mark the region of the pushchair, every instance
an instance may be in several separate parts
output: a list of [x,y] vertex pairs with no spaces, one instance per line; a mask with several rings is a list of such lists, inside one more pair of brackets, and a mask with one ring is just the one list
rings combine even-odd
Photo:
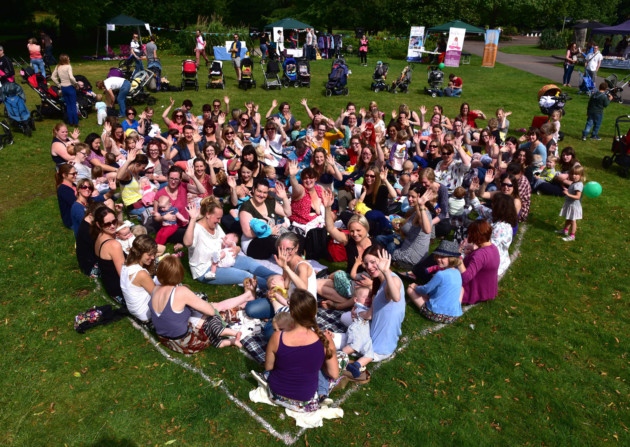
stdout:
[[162,66],[160,61],[157,58],[148,62],[147,67],[147,71],[153,73],[154,77],[152,78],[147,86],[148,89],[152,91],[160,91],[161,89]]
[[135,69],[135,63],[132,58],[128,58],[120,60],[118,68],[122,74],[122,76],[120,76],[126,79],[130,80]]
[[623,177],[628,177],[630,166],[630,115],[622,115],[617,117],[615,124],[615,136],[612,145],[612,156],[605,156],[602,160],[602,165],[605,170],[611,167],[613,163],[617,163],[619,166],[619,175]]
[[539,106],[542,113],[550,117],[554,111],[559,110],[564,117],[565,112],[564,108],[567,101],[571,99],[567,94],[562,92],[560,88],[553,84],[549,84],[542,87],[538,92]]
[[197,66],[195,61],[188,59],[182,61],[182,70],[181,89],[185,90],[186,86],[194,87],[195,91],[198,91],[199,87],[198,83],[197,70]]
[[594,82],[585,69],[584,72],[579,72],[579,78],[580,78],[578,94],[586,94],[589,96],[596,91]]
[[[0,88],[1,96],[0,98],[5,105],[5,115],[8,116],[10,126],[30,137],[35,129],[33,119],[26,106],[26,96],[24,91],[20,85],[16,83],[6,83]],[[2,137],[3,143],[7,135],[10,135],[10,140],[13,140],[9,125],[5,130],[5,135]]]
[[77,103],[82,116],[84,112],[86,118],[93,107],[96,102],[95,95],[92,90],[92,85],[86,77],[82,75],[75,75],[76,80],[80,86],[77,90]]
[[619,80],[615,74],[613,74],[604,79],[608,86],[608,89],[606,93],[612,95],[612,101],[620,103],[623,103],[622,95],[624,87],[630,83],[630,74]]
[[256,88],[256,82],[253,76],[253,63],[252,58],[246,57],[241,60],[241,78],[239,81],[238,87],[247,90],[250,88]]
[[390,91],[393,93],[397,93],[399,91],[402,93],[408,93],[408,89],[412,78],[412,70],[410,66],[405,66],[400,75],[392,84]]
[[137,72],[131,82],[131,88],[127,96],[128,101],[133,104],[141,104],[145,103],[149,105],[153,105],[156,103],[156,99],[147,92],[147,86],[154,77],[154,72],[144,70],[143,71]]
[[299,58],[301,59],[297,59],[297,76],[299,85],[303,87],[309,87],[310,89],[311,77],[310,68],[310,64],[308,60],[304,58]]
[[343,95],[347,96],[349,94],[349,90],[347,87],[347,77],[349,71],[345,59],[339,58],[334,60],[325,88],[325,95],[329,97],[333,95]]
[[371,89],[376,93],[380,91],[388,91],[389,87],[386,82],[387,77],[389,68],[389,64],[378,61],[375,68],[374,72],[372,76],[373,81],[371,85]]
[[206,84],[206,89],[213,88],[217,88],[224,89],[225,87],[224,76],[222,68],[223,68],[222,62],[218,60],[214,60],[211,65],[208,75],[208,81]]
[[[42,121],[44,117],[51,118],[60,118],[64,119],[65,115],[65,109],[67,106],[62,99],[58,87],[54,86],[49,86],[45,77],[39,73],[35,73],[32,67],[24,67],[20,73],[27,85],[35,91],[40,98],[41,104],[36,106],[36,108],[30,112],[33,120]],[[77,108],[79,117],[83,118],[87,118],[87,110],[81,110],[77,103],[73,106]]]
[[297,75],[297,65],[295,57],[287,57],[283,63],[283,75],[282,82],[285,87],[293,86],[298,88]]
[[263,73],[264,81],[264,87],[267,91],[272,88],[276,88],[281,89],[283,85],[279,76],[280,70],[280,66],[279,61],[275,58],[275,53],[271,53],[267,63],[265,64],[261,60],[261,69]]
[[0,130],[2,131],[2,135],[0,135],[0,150],[6,146],[13,145],[14,141],[13,135],[9,124],[6,120],[0,121]]
[[443,96],[444,92],[442,88],[443,83],[444,79],[444,72],[436,66],[430,66],[428,69],[427,80],[430,87],[425,87],[425,93],[433,97]]

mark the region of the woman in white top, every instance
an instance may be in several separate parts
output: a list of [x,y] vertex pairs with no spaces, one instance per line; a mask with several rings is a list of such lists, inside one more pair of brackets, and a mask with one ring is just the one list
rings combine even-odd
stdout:
[[149,304],[155,285],[152,275],[155,267],[155,259],[157,251],[157,243],[149,235],[140,235],[135,239],[125,262],[121,270],[120,279],[120,286],[129,312],[140,321],[147,322],[151,319]]
[[317,295],[317,284],[316,273],[310,263],[302,258],[299,240],[298,236],[294,233],[290,232],[286,232],[279,237],[276,242],[277,253],[274,257],[277,263],[282,269],[286,287],[290,296],[296,288],[308,290],[315,298]]

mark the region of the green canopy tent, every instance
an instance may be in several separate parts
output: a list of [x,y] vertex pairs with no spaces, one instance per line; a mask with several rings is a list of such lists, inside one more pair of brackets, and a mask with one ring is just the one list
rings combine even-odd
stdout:
[[[141,34],[140,30],[144,29],[148,31],[149,35],[151,35],[150,27],[149,24],[135,18],[129,16],[123,15],[119,15],[107,21],[106,28],[106,48],[110,47],[109,46],[109,30],[118,26],[135,27],[137,28],[137,32],[141,43]],[[98,52],[98,41],[97,43],[97,54]]]
[[267,25],[263,28],[266,30],[271,30],[274,28],[293,29],[302,31],[308,28],[312,28],[312,26],[304,23],[295,19],[289,18],[285,18],[278,21]]
[[444,32],[446,33],[450,31],[450,28],[462,28],[466,30],[466,33],[475,34],[485,34],[485,29],[479,28],[475,26],[471,25],[459,20],[453,21],[432,27],[427,30],[428,33],[440,33]]

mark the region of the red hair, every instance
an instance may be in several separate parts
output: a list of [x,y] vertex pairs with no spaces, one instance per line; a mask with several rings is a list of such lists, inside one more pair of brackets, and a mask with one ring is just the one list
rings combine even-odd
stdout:
[[372,147],[376,147],[376,135],[373,123],[370,122],[365,124],[365,130],[369,129],[372,131],[371,135],[368,137],[365,132],[365,131],[362,133],[362,137],[366,144]]

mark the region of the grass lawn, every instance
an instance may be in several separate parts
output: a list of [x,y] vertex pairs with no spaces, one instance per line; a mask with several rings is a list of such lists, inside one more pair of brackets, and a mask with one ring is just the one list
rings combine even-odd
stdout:
[[[577,95],[568,105],[561,126],[567,137],[560,147],[573,146],[587,170],[587,179],[601,182],[604,193],[597,199],[583,198],[584,215],[574,243],[564,243],[553,231],[563,223],[558,215],[563,199],[535,195],[517,258],[501,282],[498,300],[471,308],[455,325],[426,334],[431,325],[410,305],[402,328],[408,347],[374,372],[371,382],[349,395],[343,404],[345,418],[325,422],[322,428],[301,433],[280,409],[248,402],[248,392],[256,386],[248,371],[261,368],[235,349],[209,350],[188,358],[173,354],[175,359],[184,361],[204,372],[211,381],[168,360],[126,320],[79,335],[73,329],[73,317],[90,306],[108,303],[103,291],[79,272],[75,258],[73,236],[60,222],[49,150],[54,119],[41,122],[32,138],[16,135],[15,144],[0,151],[0,283],[2,287],[0,336],[4,341],[0,428],[0,444],[15,446],[50,445],[278,445],[277,433],[302,445],[491,445],[630,445],[629,345],[630,323],[628,260],[628,180],[601,168],[601,158],[610,153],[614,119],[629,110],[615,103],[606,108],[600,142],[581,142],[587,99]],[[236,89],[233,70],[225,63],[227,88],[223,91],[205,91],[205,75],[200,72],[201,90],[172,93],[177,103],[190,97],[197,112],[214,98],[229,95],[233,107],[253,98],[264,114],[274,98],[289,101],[296,116],[307,119],[298,101],[304,96],[330,116],[336,116],[349,100],[365,107],[373,99],[387,112],[404,102],[414,108],[441,103],[450,118],[456,115],[462,99],[491,116],[498,106],[510,111],[511,130],[528,126],[538,111],[536,92],[549,81],[499,64],[493,69],[480,67],[480,58],[473,56],[471,65],[452,70],[467,82],[463,98],[431,98],[423,94],[426,66],[415,66],[410,94],[373,93],[369,90],[374,59],[366,69],[351,57],[350,96],[325,98],[322,85],[331,65],[328,61],[314,62],[312,88],[264,92],[259,64],[255,74],[260,88],[246,91]],[[75,59],[73,72],[86,75],[93,83],[106,73],[112,62],[85,62]],[[236,295],[237,287],[212,287],[194,283],[188,275],[186,283],[216,299]],[[164,57],[165,71],[171,81],[179,81],[181,56]],[[82,137],[97,129],[95,114],[81,124]],[[240,400],[270,424],[265,426],[234,402]],[[168,104],[168,93],[157,93],[157,114]],[[404,62],[391,61],[390,80],[399,74]],[[34,93],[28,90],[29,109],[37,103]]]
[[554,49],[550,50],[542,49],[537,44],[532,45],[505,45],[503,46],[499,45],[499,51],[508,54],[517,54],[531,56],[538,56],[542,57],[547,56],[558,56],[563,57],[567,50],[564,49]]

